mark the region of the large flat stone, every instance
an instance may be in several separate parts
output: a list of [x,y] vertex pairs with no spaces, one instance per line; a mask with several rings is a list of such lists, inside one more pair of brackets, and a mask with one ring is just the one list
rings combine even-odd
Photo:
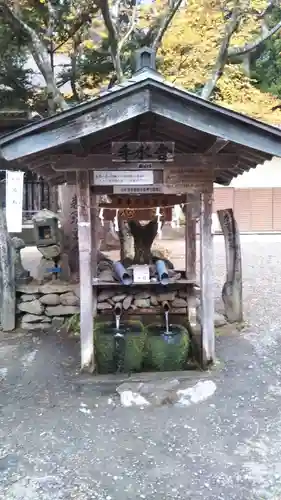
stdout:
[[110,298],[114,296],[116,292],[113,290],[104,290],[100,292],[98,296],[98,302],[103,302]]
[[56,293],[60,294],[73,291],[73,285],[71,284],[63,283],[59,281],[56,282],[58,283],[51,282],[53,283],[47,283],[40,286],[39,287],[39,292],[43,294],[51,294]]
[[138,292],[135,294],[135,298],[136,300],[147,299],[151,296],[151,293],[147,291],[140,291],[142,292]]
[[176,297],[176,292],[167,292],[169,291],[158,294],[157,297],[159,302],[170,301],[174,301]]
[[186,307],[188,304],[186,300],[184,298],[176,297],[174,301],[172,302],[171,306],[174,308],[179,308]]
[[23,284],[18,284],[16,287],[16,292],[20,292],[24,294],[37,294],[39,291],[40,286],[39,285],[37,282],[33,282],[29,283]]
[[60,303],[60,297],[58,294],[52,293],[50,294],[44,295],[39,299],[41,303],[48,306],[52,306],[59,305]]
[[115,303],[121,302],[126,298],[126,294],[116,294],[118,295],[114,295],[112,298],[112,301]]
[[44,310],[44,308],[43,304],[37,299],[30,302],[23,302],[18,304],[17,306],[20,311],[36,315],[40,315],[42,314]]
[[133,296],[131,295],[129,295],[124,299],[123,304],[123,308],[124,310],[128,310],[131,305],[133,298]]
[[45,312],[46,316],[62,316],[78,314],[80,311],[79,307],[75,306],[62,305],[59,305],[55,306],[47,306]]
[[97,304],[97,309],[100,310],[107,310],[112,309],[112,305],[110,303],[106,302],[102,302]]
[[144,298],[142,299],[137,299],[134,301],[134,305],[140,308],[149,308],[150,306],[150,299],[148,298]]
[[35,300],[39,298],[39,294],[22,294],[20,297],[19,302],[29,302]]
[[72,292],[67,292],[65,293],[60,295],[60,302],[62,305],[75,306],[79,306],[79,298]]
[[50,322],[51,321],[50,319],[43,315],[39,315],[29,314],[27,313],[26,315],[25,313],[21,319],[21,322],[24,323],[28,323],[41,322],[42,320],[44,323],[46,318],[47,321],[45,322]]

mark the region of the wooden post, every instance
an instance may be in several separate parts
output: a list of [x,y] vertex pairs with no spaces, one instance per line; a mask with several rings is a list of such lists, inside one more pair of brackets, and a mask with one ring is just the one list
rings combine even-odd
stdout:
[[[99,218],[98,195],[91,193],[91,210],[90,208],[91,216],[91,230],[92,252],[91,258],[92,272],[92,279],[97,278],[98,256],[98,252],[100,244],[100,222]],[[94,330],[94,319],[96,315],[97,309],[97,287],[92,288],[92,302],[93,332]]]
[[200,219],[200,274],[201,296],[201,325],[202,347],[202,361],[205,366],[214,361],[215,356],[215,343],[214,320],[214,305],[213,288],[214,284],[213,269],[213,241],[211,229],[212,227],[212,190],[211,189],[207,192],[201,193],[200,198],[201,202]]
[[7,231],[6,219],[4,211],[1,207],[0,212],[0,310],[1,324],[3,331],[11,331],[15,329],[16,307],[16,295],[15,272],[14,248],[10,237]]
[[226,281],[223,286],[222,295],[225,311],[225,316],[229,322],[243,322],[243,316],[242,285],[242,264],[241,253],[240,236],[237,224],[232,209],[226,209],[217,211],[218,216],[224,237],[225,241],[226,263]]
[[[50,206],[50,210],[57,214],[58,210],[58,186],[50,186],[49,188]],[[42,210],[41,203],[40,204],[39,210]]]
[[92,234],[91,229],[90,196],[89,173],[85,171],[76,171],[77,189],[78,232],[79,263],[80,273],[80,332],[81,354],[81,370],[94,371],[94,352],[93,329],[93,295],[92,272]]
[[185,213],[185,274],[187,279],[196,281],[196,220],[193,216],[193,208],[192,203],[188,204],[189,197],[187,194],[186,198]]

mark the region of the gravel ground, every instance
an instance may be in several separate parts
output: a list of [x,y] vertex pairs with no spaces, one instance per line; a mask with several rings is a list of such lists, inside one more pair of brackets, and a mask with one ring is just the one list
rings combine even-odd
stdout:
[[[115,383],[96,383],[77,373],[79,350],[75,340],[64,341],[59,334],[39,337],[19,334],[2,335],[0,339],[0,500],[133,500],[137,499],[212,500],[281,500],[281,420],[279,408],[281,401],[280,366],[281,352],[280,335],[281,319],[279,293],[281,297],[281,238],[277,236],[250,237],[242,236],[245,315],[249,326],[239,334],[222,336],[217,339],[218,364],[210,373],[201,377],[214,381],[218,389],[208,400],[185,408],[170,406],[140,408],[123,408],[114,394]],[[224,245],[221,237],[215,237],[216,267],[216,294],[218,298],[224,273]],[[183,242],[172,242],[175,258],[182,259]],[[186,383],[193,385],[201,376],[190,373]],[[27,260],[33,260],[28,253]]]

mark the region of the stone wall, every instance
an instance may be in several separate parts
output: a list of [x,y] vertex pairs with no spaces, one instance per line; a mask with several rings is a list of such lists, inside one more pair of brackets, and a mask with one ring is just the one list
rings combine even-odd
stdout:
[[187,299],[188,293],[182,289],[176,290],[166,290],[156,286],[144,290],[144,287],[134,287],[129,289],[125,287],[113,287],[99,291],[97,308],[99,312],[113,311],[116,304],[120,304],[123,310],[137,314],[146,312],[158,312],[163,311],[163,303],[168,303],[171,312],[186,314],[188,305]]
[[[17,306],[17,323],[19,327],[25,330],[48,329],[51,325],[55,326],[62,325],[66,318],[74,314],[79,313],[79,285],[58,282],[46,283],[42,285],[35,281],[30,283],[18,285],[16,290]],[[132,287],[134,288],[112,286],[99,291],[97,308],[98,314],[114,312],[114,308],[117,304],[121,306],[122,310],[135,314],[147,312],[163,312],[163,304],[168,302],[171,312],[187,314],[188,301],[187,300],[188,291],[180,290],[163,290],[163,288],[156,285],[146,290],[141,287]]]
[[18,285],[16,290],[18,326],[25,330],[31,330],[42,329],[46,330],[51,326],[58,326],[62,325],[66,318],[74,314],[79,313],[79,285],[75,285],[59,282],[48,283],[41,285],[34,281],[27,284]]
[[[17,325],[24,330],[48,330],[51,326],[56,327],[62,326],[66,319],[75,314],[79,313],[79,308],[80,294],[79,285],[59,282],[46,283],[42,285],[34,281],[27,284],[18,285],[16,290],[17,306]],[[109,286],[98,291],[98,301],[97,303],[98,315],[104,313],[114,314],[114,308],[118,304],[122,310],[132,314],[139,315],[147,313],[156,314],[163,313],[163,309],[164,303],[168,303],[170,312],[179,314],[186,315],[188,311],[188,298],[189,292],[185,289],[174,284],[172,290],[170,285],[166,292],[160,285],[150,286],[145,291],[143,286],[135,287]],[[225,324],[227,320],[221,314],[215,313],[215,326],[221,326]],[[200,323],[200,314],[199,299],[196,299],[198,319]]]

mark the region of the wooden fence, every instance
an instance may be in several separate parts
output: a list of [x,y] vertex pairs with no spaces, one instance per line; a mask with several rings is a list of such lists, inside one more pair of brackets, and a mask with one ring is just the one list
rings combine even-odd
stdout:
[[[23,223],[26,224],[31,220],[33,214],[44,208],[52,210],[56,210],[57,204],[56,188],[50,188],[47,182],[46,183],[43,179],[29,173],[24,176],[23,199]],[[2,208],[5,208],[5,185],[6,175],[3,170],[0,174],[0,199]]]

